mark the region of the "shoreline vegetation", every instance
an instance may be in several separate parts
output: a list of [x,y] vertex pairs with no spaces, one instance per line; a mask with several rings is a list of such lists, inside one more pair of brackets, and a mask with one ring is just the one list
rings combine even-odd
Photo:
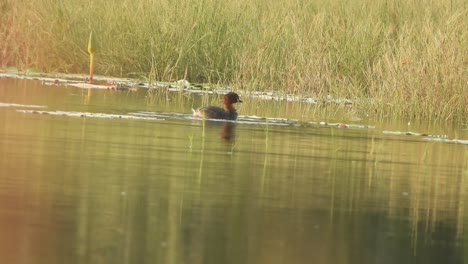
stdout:
[[96,40],[95,74],[168,82],[184,79],[192,83],[210,83],[222,86],[231,86],[237,91],[268,91],[317,98],[329,96],[367,102],[353,105],[355,111],[381,117],[417,119],[467,123],[468,112],[468,4],[465,0],[415,1],[401,1],[368,0],[360,1],[328,0],[317,2],[301,0],[267,1],[229,0],[225,1],[205,0],[136,0],[96,1],[7,0],[0,2],[0,68],[15,67],[22,69],[36,68],[45,72],[84,73],[89,72],[88,38],[91,30]]

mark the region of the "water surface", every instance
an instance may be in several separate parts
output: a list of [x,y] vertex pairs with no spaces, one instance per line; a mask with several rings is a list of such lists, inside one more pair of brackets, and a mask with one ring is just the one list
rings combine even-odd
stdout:
[[[467,218],[468,150],[467,145],[432,141],[423,136],[386,135],[383,130],[408,131],[406,121],[361,123],[369,128],[342,128],[321,124],[319,117],[312,123],[250,117],[259,113],[244,112],[250,107],[240,105],[238,122],[204,122],[190,116],[191,108],[202,105],[201,96],[179,93],[153,93],[150,97],[144,88],[134,92],[92,91],[66,86],[44,86],[38,81],[0,79],[0,177],[0,255],[4,263],[307,263],[465,263]],[[412,124],[410,130],[467,140],[468,136],[463,127]],[[270,117],[283,117],[272,109]],[[275,103],[272,108],[290,107]]]

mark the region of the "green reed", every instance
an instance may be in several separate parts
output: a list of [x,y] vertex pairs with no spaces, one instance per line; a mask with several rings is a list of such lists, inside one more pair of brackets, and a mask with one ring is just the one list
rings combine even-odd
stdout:
[[198,0],[170,1],[166,0],[100,1],[4,0],[0,7],[0,67],[13,66],[26,69],[34,67],[46,71],[85,73],[88,67],[86,49],[89,32],[93,29],[97,43],[95,70],[97,74],[143,78],[160,81],[172,81],[184,78],[191,82],[208,83],[233,86],[236,90],[257,91],[273,91],[319,97],[330,95],[334,97],[355,99],[372,98],[368,103],[355,104],[355,111],[381,117],[389,116],[466,122],[468,114],[467,104],[468,62],[468,5],[463,0],[417,1],[369,1],[328,0],[317,2],[301,0],[267,1],[230,0],[221,2],[213,0]]

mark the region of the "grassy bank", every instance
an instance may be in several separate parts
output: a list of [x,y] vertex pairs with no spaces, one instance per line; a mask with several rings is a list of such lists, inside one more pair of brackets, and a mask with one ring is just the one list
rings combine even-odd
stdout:
[[373,98],[372,102],[355,105],[358,110],[371,115],[468,122],[468,5],[465,0],[409,1],[366,0],[362,1],[327,0],[319,2],[300,0],[268,1],[230,0],[226,1],[206,0],[171,1],[167,0],[64,1],[42,0],[4,0],[0,5],[0,66],[13,66],[23,68],[38,68],[45,71],[86,73],[88,68],[87,41],[91,29],[97,38],[96,73],[105,75],[143,77],[155,80],[170,81],[184,78],[192,82],[208,82],[234,86],[236,90],[273,90],[310,96],[331,95],[335,97],[360,98]]

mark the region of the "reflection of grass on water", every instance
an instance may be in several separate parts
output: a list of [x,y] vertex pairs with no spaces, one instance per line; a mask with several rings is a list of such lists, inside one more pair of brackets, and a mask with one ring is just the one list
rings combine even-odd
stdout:
[[457,237],[463,237],[463,232],[465,232],[465,236],[466,238],[466,233],[468,229],[468,223],[466,214],[468,211],[468,204],[466,201],[466,197],[468,197],[468,161],[465,161],[464,169],[461,182],[460,185],[460,196],[462,199],[460,205],[458,209],[457,230]]
[[398,116],[425,117],[447,120],[466,119],[466,87],[467,35],[468,21],[465,16],[468,7],[463,0],[451,0],[414,2],[410,1],[389,2],[382,0],[353,1],[331,0],[318,2],[298,1],[226,1],[222,4],[213,0],[202,1],[190,0],[169,4],[165,1],[100,1],[92,0],[85,3],[69,0],[57,2],[48,0],[18,1],[7,0],[0,7],[0,40],[0,66],[35,67],[45,71],[86,72],[88,68],[86,49],[90,28],[96,36],[97,50],[96,73],[117,76],[147,76],[151,80],[171,81],[184,78],[192,82],[199,82],[232,85],[238,90],[268,90],[319,97],[329,95],[340,98],[372,98],[376,100],[356,107],[373,110],[377,115],[384,116],[390,114]]
[[151,105],[160,104],[164,104],[168,102],[169,94],[169,93],[168,89],[149,89],[147,95],[146,100],[147,98],[147,103]]
[[[200,140],[201,144],[199,149],[196,148],[194,143],[198,141],[198,137],[194,142],[194,138],[195,138],[194,134],[190,134],[188,135],[189,143],[188,148],[190,149],[188,150],[189,160],[193,159],[192,158],[193,152],[195,150],[198,152],[199,156],[198,168],[197,173],[197,179],[198,187],[200,187],[202,182],[203,174],[204,161],[205,151],[206,129],[206,119],[202,117],[202,132],[200,138]],[[200,191],[200,189],[197,190]]]
[[198,174],[198,182],[199,186],[200,186],[202,179],[203,174],[203,170],[205,151],[205,136],[206,120],[203,116],[202,121],[202,130],[201,141],[200,158]]
[[261,181],[261,185],[260,192],[262,196],[264,195],[265,183],[266,178],[268,173],[268,167],[269,145],[269,132],[268,119],[266,120],[265,133],[265,149],[263,165],[262,176]]

